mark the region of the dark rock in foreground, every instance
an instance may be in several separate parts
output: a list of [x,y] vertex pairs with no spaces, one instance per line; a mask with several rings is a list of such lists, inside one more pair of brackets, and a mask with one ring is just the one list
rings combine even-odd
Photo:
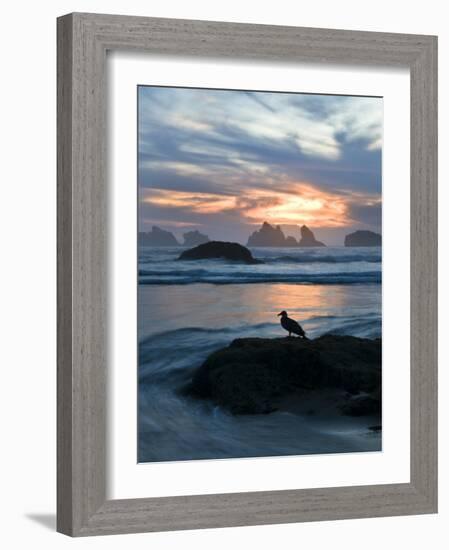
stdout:
[[171,232],[163,230],[156,226],[153,226],[151,232],[139,232],[138,239],[139,245],[150,246],[179,246],[179,244],[175,237]]
[[184,241],[183,246],[192,247],[209,242],[209,239],[207,235],[203,234],[196,230],[192,231],[189,231],[183,234]]
[[381,246],[382,242],[382,239],[381,235],[371,231],[365,230],[358,230],[353,233],[349,234],[345,237],[344,245],[347,247],[356,247],[377,246]]
[[245,247],[237,243],[216,241],[211,241],[180,253],[178,260],[189,260],[212,259],[225,259],[248,264],[258,264],[263,262],[254,258],[249,250]]
[[304,224],[301,228],[301,239],[298,246],[303,247],[325,247],[325,244],[315,239],[313,232],[306,226]]
[[236,414],[260,414],[283,408],[283,397],[299,401],[308,393],[319,394],[329,389],[336,390],[340,401],[335,405],[342,413],[356,416],[365,415],[381,416],[381,340],[364,339],[348,336],[325,335],[314,340],[305,340],[298,338],[282,338],[274,339],[252,338],[234,340],[229,346],[212,353],[195,373],[187,393],[197,397],[209,399]]

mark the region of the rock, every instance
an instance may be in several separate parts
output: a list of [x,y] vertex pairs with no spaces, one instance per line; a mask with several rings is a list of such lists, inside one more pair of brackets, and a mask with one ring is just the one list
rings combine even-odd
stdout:
[[196,230],[194,231],[190,231],[183,234],[184,241],[183,246],[192,247],[209,242],[208,236],[203,234]]
[[358,230],[353,233],[349,234],[345,237],[344,245],[347,247],[358,247],[377,246],[381,246],[382,243],[382,239],[381,235],[371,231],[365,230]]
[[284,235],[279,225],[275,227],[266,222],[264,222],[260,230],[256,231],[250,235],[248,239],[247,246],[258,247],[276,247],[291,246],[286,244],[286,240]]
[[352,395],[363,393],[373,399],[369,401],[345,399],[340,408],[345,414],[367,414],[380,409],[381,365],[381,340],[364,339],[348,336],[326,335],[314,340],[305,340],[298,338],[278,338],[274,339],[254,338],[236,339],[228,346],[212,353],[194,374],[186,393],[201,398],[206,398],[236,414],[260,414],[282,408],[282,397],[293,396],[300,400],[305,391],[323,392],[328,389],[342,390],[342,395],[346,392]]
[[225,259],[248,264],[258,264],[263,262],[254,258],[249,250],[245,247],[237,243],[216,241],[210,241],[183,252],[182,252],[178,259],[179,260],[219,259]]
[[302,237],[299,243],[293,236],[285,236],[280,226],[273,226],[266,222],[264,222],[260,230],[253,232],[248,239],[247,246],[256,247],[294,247],[301,246],[305,247],[322,246],[327,246],[323,243],[316,240],[311,230],[305,225],[301,227],[301,235]]
[[301,239],[299,242],[299,247],[322,247],[327,246],[321,242],[316,240],[314,235],[312,231],[304,224],[301,228]]
[[139,232],[138,241],[139,245],[150,246],[179,246],[179,244],[174,236],[171,232],[163,230],[156,226],[153,226],[151,232]]
[[285,240],[285,246],[292,247],[296,247],[298,246],[298,242],[297,241],[294,237],[290,236],[287,236]]

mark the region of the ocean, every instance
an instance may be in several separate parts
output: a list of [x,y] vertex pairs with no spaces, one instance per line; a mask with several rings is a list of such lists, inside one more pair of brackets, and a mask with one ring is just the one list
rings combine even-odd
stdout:
[[184,396],[179,391],[190,379],[193,373],[211,352],[227,345],[235,338],[250,337],[282,337],[286,334],[281,327],[277,315],[282,309],[298,321],[311,339],[326,333],[345,334],[368,338],[381,337],[381,247],[357,248],[251,248],[252,255],[265,263],[254,265],[244,265],[220,260],[176,261],[183,248],[173,247],[139,247],[138,323],[139,345],[138,400],[139,405],[138,462],[251,457],[377,451],[381,450],[381,433],[368,429],[376,420],[368,417],[351,417],[333,414],[318,408],[305,413],[279,411],[264,415],[247,415],[235,416],[211,403]]

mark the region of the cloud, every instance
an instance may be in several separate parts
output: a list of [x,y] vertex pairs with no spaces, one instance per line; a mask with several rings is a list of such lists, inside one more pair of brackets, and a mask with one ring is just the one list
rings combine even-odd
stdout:
[[348,208],[346,199],[338,195],[322,191],[308,183],[291,183],[287,192],[278,192],[254,189],[250,194],[249,201],[245,201],[245,196],[240,202],[242,209],[241,215],[251,223],[258,224],[263,220],[275,224],[289,224],[296,223],[301,225],[313,223],[314,227],[324,226],[329,227],[340,227],[348,224],[347,212]]
[[209,193],[194,193],[182,191],[170,191],[162,189],[146,190],[141,202],[148,204],[166,208],[167,209],[189,209],[193,212],[203,214],[216,213],[234,209],[236,204],[236,197],[230,197],[225,195]]
[[160,219],[177,227],[181,224],[233,224],[235,228],[259,223],[264,220],[285,224],[304,223],[319,227],[349,227],[355,224],[380,224],[382,117],[382,99],[376,98],[301,94],[148,87],[139,87],[139,142],[138,175],[141,200],[141,220]]
[[179,226],[178,212],[201,215],[236,215],[247,224],[260,224],[262,220],[275,224],[311,224],[315,227],[344,227],[367,218],[366,222],[371,224],[375,221],[374,210],[380,206],[373,197],[362,195],[345,195],[323,191],[308,183],[301,182],[290,184],[285,191],[268,190],[255,187],[232,195],[213,193],[168,190],[155,188],[143,190],[141,201],[144,205],[164,210],[166,215],[172,212],[174,226]]
[[350,205],[349,212],[350,216],[354,222],[354,223],[359,222],[366,226],[376,227],[380,228],[382,221],[382,208],[380,200],[376,202],[369,202],[354,203]]
[[[343,96],[313,96],[302,94],[294,94],[259,92],[243,92],[218,90],[139,87],[139,98],[144,129],[149,127],[148,122],[163,121],[166,127],[209,133],[213,135],[219,125],[224,123],[253,136],[274,140],[292,139],[304,154],[321,158],[337,159],[341,152],[341,145],[336,137],[339,134],[350,136],[353,140],[364,139],[368,148],[378,147],[382,137],[382,102],[380,98],[367,98]],[[153,103],[154,97],[158,98],[156,110]]]

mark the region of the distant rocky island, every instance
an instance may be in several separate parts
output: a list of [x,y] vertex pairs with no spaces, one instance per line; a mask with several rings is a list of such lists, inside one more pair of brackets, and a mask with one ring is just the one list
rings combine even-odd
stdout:
[[301,228],[301,238],[299,242],[293,236],[285,236],[279,225],[273,226],[265,221],[260,229],[252,233],[248,239],[247,246],[254,247],[323,247],[327,245],[315,239],[313,232],[304,224]]
[[196,230],[190,231],[183,234],[184,241],[183,246],[192,247],[209,242],[209,239],[207,235],[203,234]]
[[367,230],[359,230],[347,235],[344,242],[345,247],[362,247],[377,246],[381,246],[382,242],[382,238],[380,234]]
[[175,237],[171,232],[163,230],[156,226],[153,226],[151,232],[139,232],[139,236],[138,241],[139,245],[148,246],[179,246],[179,244]]
[[313,233],[307,226],[303,225],[301,228],[301,239],[298,244],[298,246],[303,247],[325,247],[326,245],[320,241],[316,240]]
[[[304,224],[300,229],[301,237],[299,241],[292,236],[286,236],[279,225],[274,226],[265,221],[259,230],[253,232],[249,237],[247,243],[247,247],[326,247],[324,243],[316,239],[313,232]],[[164,230],[157,226],[153,226],[150,232],[139,232],[138,237],[138,241],[139,245],[161,247],[184,247],[191,248],[211,242],[208,236],[197,230],[186,231],[183,235],[183,243],[178,242],[175,236],[172,232]],[[382,242],[382,238],[380,234],[367,230],[358,230],[345,236],[344,247],[360,247],[381,246]]]
[[178,246],[193,247],[210,241],[207,235],[203,234],[196,230],[186,232],[183,235],[184,243],[180,244],[174,235],[169,231],[164,230],[156,226],[152,226],[152,230],[149,232],[139,232],[138,240],[139,245],[148,246],[162,246],[166,247],[171,246]]
[[263,222],[262,228],[254,232],[248,238],[247,246],[259,247],[257,246],[267,247],[297,246],[297,241],[292,237],[286,238],[279,225],[275,226],[275,227],[266,222]]

